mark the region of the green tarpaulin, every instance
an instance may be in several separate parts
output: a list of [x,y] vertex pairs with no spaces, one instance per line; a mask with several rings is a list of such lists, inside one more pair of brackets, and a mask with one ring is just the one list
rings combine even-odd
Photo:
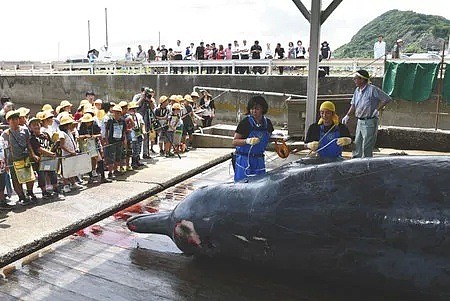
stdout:
[[421,102],[430,98],[437,81],[437,77],[439,69],[439,63],[407,63],[387,62],[385,75],[383,81],[383,90],[392,97],[400,99]]
[[445,73],[443,81],[443,89],[442,94],[444,102],[445,101],[447,101],[448,104],[450,104],[450,65],[448,64],[446,64]]

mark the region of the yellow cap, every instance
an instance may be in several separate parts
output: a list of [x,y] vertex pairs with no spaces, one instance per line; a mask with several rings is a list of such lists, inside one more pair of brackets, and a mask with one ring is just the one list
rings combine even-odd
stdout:
[[9,118],[16,116],[14,117],[18,117],[20,116],[20,112],[17,110],[10,110],[12,111],[8,111],[6,114],[6,120],[11,119]]
[[95,111],[93,107],[89,105],[90,106],[85,105],[84,108],[83,113],[92,113],[90,114],[95,115]]
[[129,105],[128,104],[126,101],[120,101],[118,105],[121,107],[125,107]]
[[[326,101],[322,103],[320,107],[320,110],[327,110],[333,112],[332,120],[335,126],[339,124],[339,116],[336,114],[335,109],[335,104],[330,101]],[[320,118],[318,122],[318,124],[322,124],[324,122],[323,118]]]
[[119,105],[115,105],[112,109],[112,111],[122,112],[122,107]]
[[49,104],[44,104],[42,107],[41,111],[52,110],[53,110],[53,107]]
[[199,97],[199,94],[195,91],[193,92],[192,92],[190,96],[193,97]]
[[45,113],[41,111],[42,112],[37,112],[35,117],[40,120],[44,120],[45,119],[44,117]]
[[52,111],[48,110],[45,111],[41,113],[43,113],[42,116],[42,120],[50,118],[53,118],[54,117],[54,113],[53,115]]
[[72,105],[69,101],[65,100],[63,100],[62,102],[61,100],[60,107],[63,108],[68,106],[72,106]]
[[330,101],[326,101],[322,103],[320,107],[320,110],[324,110],[325,109],[330,111],[335,112],[335,107],[334,103],[333,103]]
[[178,109],[179,111],[181,109],[181,105],[178,103],[176,103],[172,105],[172,110]]
[[23,107],[21,107],[16,110],[18,111],[20,115],[18,116],[23,117],[24,117],[28,115],[30,113],[30,109]]
[[138,108],[137,102],[130,102],[128,105],[128,109],[134,109]]
[[162,95],[159,99],[159,102],[160,104],[166,102],[168,99],[168,97],[163,95],[163,97]]
[[28,120],[28,124],[32,124],[30,123],[34,122],[38,121],[40,124],[41,120],[39,118],[33,117]]
[[74,122],[76,121],[72,118],[73,117],[69,115],[65,115],[61,117],[60,121],[60,125],[64,125],[73,123]]
[[81,100],[79,105],[78,108],[79,109],[83,107],[84,105],[89,104],[90,104],[89,100],[85,99],[84,99],[82,100]]
[[193,102],[191,95],[187,94],[184,96],[184,100],[191,102]]
[[94,120],[93,116],[91,114],[87,113],[86,112],[80,120],[83,123],[93,122]]

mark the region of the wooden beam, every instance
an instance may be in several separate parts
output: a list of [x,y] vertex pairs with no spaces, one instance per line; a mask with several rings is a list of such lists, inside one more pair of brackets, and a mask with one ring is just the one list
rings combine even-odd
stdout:
[[306,19],[310,22],[311,16],[311,14],[304,5],[301,0],[292,0],[297,7]]
[[306,119],[305,120],[305,138],[308,129],[310,125],[316,121],[317,109],[318,80],[319,47],[320,40],[321,26],[321,12],[322,0],[311,0],[311,9],[310,32],[310,44],[309,63],[307,87]]
[[321,23],[322,25],[331,14],[339,5],[343,0],[333,0],[326,9],[322,12],[321,17]]

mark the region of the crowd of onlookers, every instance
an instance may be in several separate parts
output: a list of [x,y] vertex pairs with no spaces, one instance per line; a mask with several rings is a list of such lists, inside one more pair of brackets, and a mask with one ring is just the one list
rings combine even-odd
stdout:
[[[51,199],[81,188],[85,185],[109,183],[117,176],[143,166],[142,159],[154,159],[158,154],[169,159],[192,148],[192,134],[197,126],[206,127],[210,126],[215,115],[215,106],[211,94],[204,90],[184,95],[161,96],[158,101],[154,98],[155,92],[152,88],[144,87],[129,101],[122,100],[115,102],[104,101],[96,98],[92,91],[88,91],[85,98],[77,106],[65,99],[55,108],[48,104],[43,105],[41,111],[30,117],[30,109],[23,107],[15,109],[11,102],[6,102],[0,112],[0,120],[3,129],[0,138],[0,209],[7,210],[12,208],[7,197],[11,196],[13,187],[20,200],[16,204],[27,205],[38,200],[33,191],[37,177],[37,186],[42,190],[42,199]],[[77,169],[77,166],[67,166],[68,162],[77,163],[72,160],[81,154],[90,161],[89,172],[75,176],[66,174],[67,170]],[[25,192],[22,185],[26,186]]]
[[[258,40],[254,41],[253,45],[249,45],[245,39],[240,43],[236,40],[232,42],[224,44],[208,43],[201,42],[197,45],[191,43],[183,47],[181,41],[177,40],[176,45],[172,47],[168,47],[161,45],[157,47],[151,46],[148,50],[144,50],[142,45],[138,45],[137,51],[133,51],[132,47],[128,47],[123,59],[128,62],[147,62],[173,60],[236,60],[259,59],[304,59],[308,57],[309,49],[304,47],[302,41],[298,40],[296,44],[290,41],[285,49],[279,42],[273,49],[270,43],[266,43],[264,50]],[[229,74],[233,71],[231,67],[209,67],[205,68],[207,74],[224,73]],[[324,41],[321,45],[320,52],[321,59],[331,59],[331,51],[328,42]],[[237,67],[234,72],[241,74],[253,72],[262,74],[265,70],[261,67],[256,67],[251,70],[247,67]],[[100,54],[98,59],[105,61],[111,60],[112,55],[106,46]],[[186,68],[188,73],[201,73],[204,71],[194,67]],[[172,74],[184,73],[185,68],[172,67]],[[94,61],[98,58],[90,51],[90,61]],[[280,74],[284,72],[284,67],[279,67]],[[329,68],[325,71],[329,74]]]

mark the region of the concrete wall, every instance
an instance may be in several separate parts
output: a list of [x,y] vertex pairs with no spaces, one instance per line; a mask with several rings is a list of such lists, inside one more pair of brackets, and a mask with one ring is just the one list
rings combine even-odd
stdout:
[[[130,100],[133,95],[139,91],[141,86],[150,86],[157,91],[157,98],[161,95],[180,94],[190,93],[193,86],[204,86],[291,93],[306,95],[306,88],[307,78],[302,76],[262,76],[240,75],[229,76],[225,75],[64,75],[59,76],[0,76],[0,96],[9,96],[14,101],[21,105],[28,105],[36,108],[47,102],[56,106],[62,99],[67,99],[77,105],[84,96],[85,91],[93,90],[97,93],[99,98],[115,101],[122,99]],[[383,125],[402,126],[433,128],[435,122],[436,102],[431,100],[421,103],[417,103],[398,100],[388,106],[381,121]],[[215,101],[218,109],[217,118],[224,121],[235,122],[237,113],[237,105],[240,104],[240,110],[244,114],[248,95],[239,95],[232,93],[226,93]],[[353,94],[354,84],[351,78],[327,77],[319,80],[319,94],[323,95],[338,94]],[[267,97],[270,106],[269,115],[274,122],[279,125],[287,122],[287,107],[282,97]],[[447,115],[440,115],[439,122],[439,129],[450,129],[450,106],[444,103],[440,107],[440,112]],[[343,116],[349,107],[349,100],[336,101],[338,114]],[[375,78],[374,83],[379,86],[381,85],[381,78]],[[219,95],[217,91],[212,95]]]

